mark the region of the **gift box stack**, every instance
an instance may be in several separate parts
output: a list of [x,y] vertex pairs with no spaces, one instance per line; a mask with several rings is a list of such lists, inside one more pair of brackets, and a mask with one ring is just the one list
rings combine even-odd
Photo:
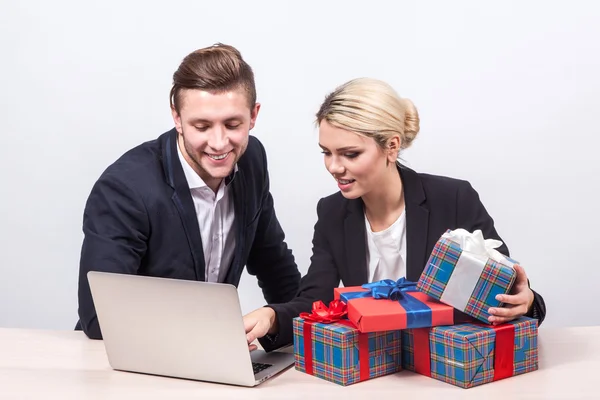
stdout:
[[[334,300],[327,306],[321,302],[314,302],[312,313],[303,313],[294,320],[294,338],[295,366],[297,370],[343,385],[348,385],[405,370],[411,371],[461,387],[468,388],[536,370],[538,366],[537,333],[537,320],[524,317],[499,325],[491,325],[488,321],[490,307],[502,307],[495,295],[509,293],[516,277],[514,266],[517,262],[495,251],[502,242],[483,238],[481,231],[469,232],[459,229],[445,232],[437,242],[418,282],[410,282],[403,278],[396,281],[384,280],[359,286],[334,289]],[[469,322],[455,321],[455,309],[471,317]]]

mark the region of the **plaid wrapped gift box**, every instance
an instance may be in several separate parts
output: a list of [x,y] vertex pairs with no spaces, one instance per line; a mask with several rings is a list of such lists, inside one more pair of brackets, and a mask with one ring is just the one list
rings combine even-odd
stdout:
[[516,278],[516,272],[513,266],[518,263],[494,250],[503,243],[496,240],[484,239],[480,230],[470,233],[462,229],[457,229],[443,234],[436,244],[424,269],[417,283],[418,290],[483,322],[488,323],[488,308],[493,307],[500,307],[504,304],[495,299],[496,295],[508,293]]
[[538,327],[536,319],[521,317],[520,319],[496,326],[485,325],[480,323],[406,330],[402,334],[402,360],[403,368],[464,388],[469,388],[516,375],[527,373],[538,369],[538,358],[537,337]]
[[334,298],[344,301],[348,307],[348,319],[354,323],[360,332],[367,333],[372,332],[396,330],[454,324],[454,307],[443,304],[423,293],[417,292],[415,283],[400,277],[398,281],[384,280],[370,283],[357,287],[342,287],[334,289]]
[[386,375],[401,371],[401,332],[397,331],[374,333],[368,334],[360,333],[347,318],[335,321],[319,322],[312,321],[308,318],[297,317],[293,320],[295,368],[300,371],[344,386]]

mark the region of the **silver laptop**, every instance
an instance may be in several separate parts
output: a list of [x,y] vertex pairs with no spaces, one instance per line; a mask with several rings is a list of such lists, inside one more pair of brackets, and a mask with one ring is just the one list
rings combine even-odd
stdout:
[[113,369],[118,370],[244,386],[255,386],[295,363],[291,350],[266,353],[262,349],[249,352],[237,290],[233,285],[90,271],[88,278],[109,362]]

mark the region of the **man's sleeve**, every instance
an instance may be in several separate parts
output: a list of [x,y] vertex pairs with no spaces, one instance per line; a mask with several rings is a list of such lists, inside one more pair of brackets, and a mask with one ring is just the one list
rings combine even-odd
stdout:
[[85,334],[91,339],[102,339],[101,331],[93,302],[87,277],[89,271],[99,271],[128,274],[136,274],[145,253],[150,229],[147,212],[141,199],[134,191],[131,186],[121,181],[113,174],[105,174],[95,184],[87,201],[84,213],[83,226],[84,238],[81,253],[79,271],[78,300],[79,304],[78,311],[81,327]]

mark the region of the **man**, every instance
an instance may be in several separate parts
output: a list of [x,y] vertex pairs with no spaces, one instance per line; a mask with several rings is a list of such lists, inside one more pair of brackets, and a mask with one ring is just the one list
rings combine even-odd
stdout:
[[[293,257],[284,240],[284,234],[276,216],[270,191],[265,150],[257,139],[248,134],[254,126],[261,105],[257,103],[253,71],[234,47],[218,44],[191,53],[183,61],[174,75],[170,101],[175,128],[150,141],[133,148],[106,169],[94,186],[86,204],[83,222],[84,239],[82,247],[79,275],[79,320],[76,329],[82,329],[89,338],[102,338],[86,274],[91,270],[213,282],[226,282],[237,286],[245,265],[250,275],[255,275],[268,303],[282,303],[293,299],[299,287],[300,275]],[[269,347],[269,339],[263,339],[265,349]]]

